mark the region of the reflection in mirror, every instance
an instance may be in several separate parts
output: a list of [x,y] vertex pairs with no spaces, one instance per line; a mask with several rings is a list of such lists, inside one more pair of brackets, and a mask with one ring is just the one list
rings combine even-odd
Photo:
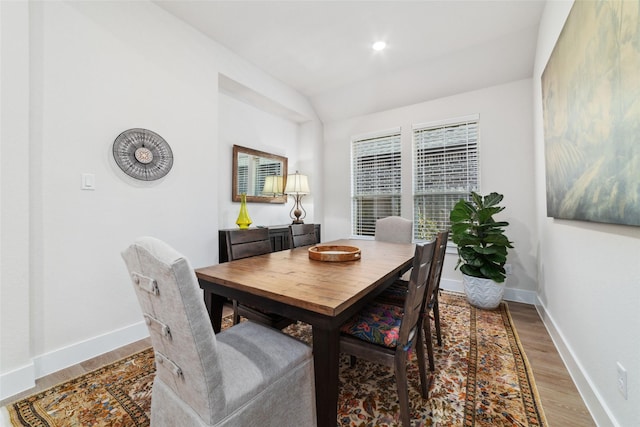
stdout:
[[286,182],[287,158],[285,157],[234,145],[233,152],[232,201],[240,201],[240,194],[247,193],[246,202],[281,203],[286,203],[286,196],[282,193]]

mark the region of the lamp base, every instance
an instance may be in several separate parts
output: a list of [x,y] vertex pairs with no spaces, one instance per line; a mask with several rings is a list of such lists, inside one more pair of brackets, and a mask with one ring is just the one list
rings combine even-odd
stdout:
[[290,213],[290,218],[293,220],[292,224],[304,224],[304,221],[300,218],[306,218],[306,212],[302,206],[301,199],[302,195],[296,193],[295,198],[295,204]]

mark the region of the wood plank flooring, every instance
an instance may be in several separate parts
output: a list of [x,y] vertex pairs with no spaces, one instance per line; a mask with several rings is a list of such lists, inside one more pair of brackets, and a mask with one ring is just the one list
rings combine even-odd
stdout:
[[[577,390],[535,308],[531,305],[509,302],[510,311],[517,331],[534,374],[536,383],[548,423],[550,427],[587,427],[596,426]],[[35,388],[0,402],[2,406],[93,370],[99,367],[113,362],[150,346],[150,339],[144,339],[37,380]]]
[[520,303],[508,302],[510,312],[517,332],[531,366],[547,420],[550,427],[561,427],[568,426],[585,427],[596,426],[566,368],[534,306]]

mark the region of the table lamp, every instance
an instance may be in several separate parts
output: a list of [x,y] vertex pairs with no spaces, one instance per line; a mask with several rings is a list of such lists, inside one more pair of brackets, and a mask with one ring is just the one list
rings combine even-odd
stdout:
[[306,216],[306,212],[302,206],[301,201],[303,196],[310,193],[307,176],[300,174],[296,170],[296,174],[288,174],[285,191],[285,194],[290,195],[294,198],[295,202],[294,206],[290,212],[290,216],[293,221],[292,224],[304,224],[303,220]]

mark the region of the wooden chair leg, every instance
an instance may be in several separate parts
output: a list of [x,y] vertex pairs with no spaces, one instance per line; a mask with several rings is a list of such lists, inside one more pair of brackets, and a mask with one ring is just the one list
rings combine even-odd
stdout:
[[436,298],[433,307],[435,326],[437,338],[437,342],[438,346],[442,346],[442,338],[440,324],[439,307],[437,294],[436,293]]
[[399,400],[401,424],[405,427],[410,427],[411,423],[409,399],[407,373],[406,364],[407,366],[407,352],[403,350],[397,350],[395,357],[395,374]]
[[233,300],[232,302],[233,308],[233,325],[235,325],[239,323],[240,321],[240,316],[238,312],[238,304],[237,300]]
[[428,395],[429,383],[427,379],[426,370],[425,358],[424,353],[424,344],[423,342],[421,328],[419,328],[420,333],[419,333],[415,348],[416,352],[421,384],[421,394],[424,399],[428,399]]
[[350,368],[354,368],[356,364],[357,359],[356,356],[350,355]]
[[427,348],[427,353],[429,361],[429,368],[431,372],[435,371],[435,367],[433,347],[431,328],[431,320],[429,316],[425,316],[423,323],[424,335]]

